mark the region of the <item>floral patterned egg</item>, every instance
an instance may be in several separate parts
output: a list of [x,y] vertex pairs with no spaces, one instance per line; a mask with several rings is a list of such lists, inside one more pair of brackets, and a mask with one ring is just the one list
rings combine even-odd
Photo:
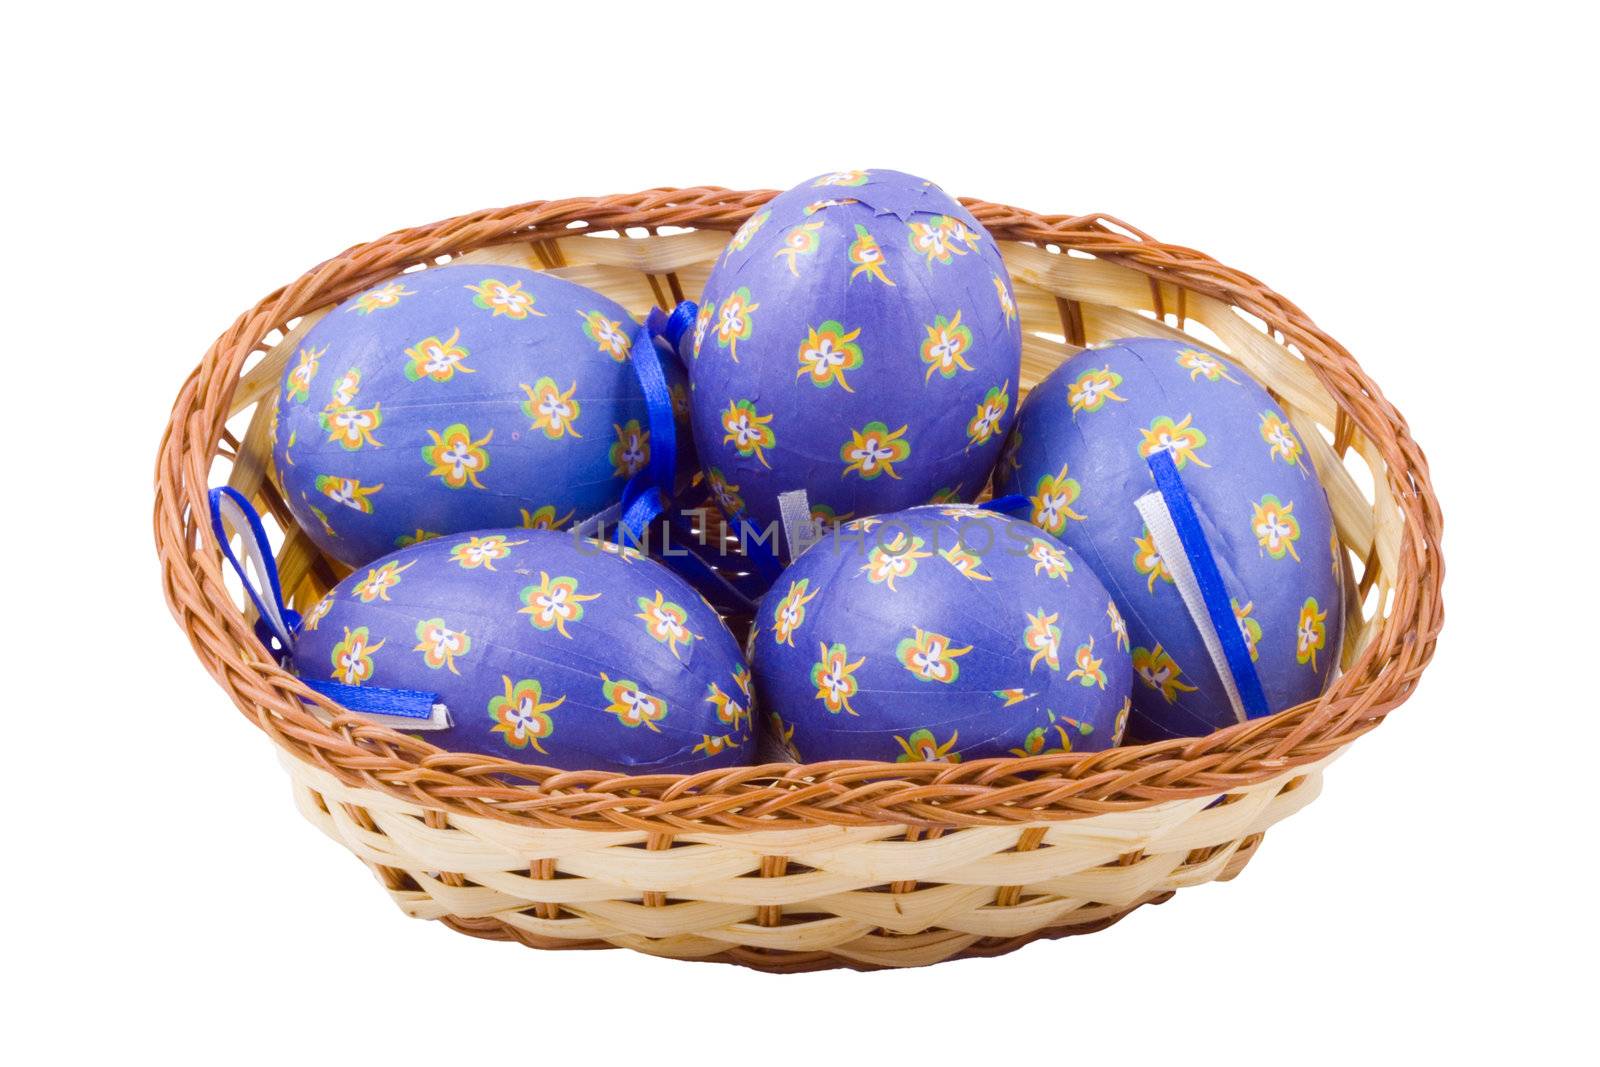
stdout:
[[825,174],[776,197],[738,230],[707,280],[691,346],[691,403],[699,458],[721,508],[764,529],[779,517],[778,494],[803,487],[818,519],[844,520],[934,501],[972,500],[983,487],[1009,426],[1019,383],[1021,332],[1009,277],[992,238],[967,210],[930,182],[898,172],[875,170]]
[[324,552],[350,565],[363,564],[396,548],[431,536],[494,527],[560,528],[617,502],[628,476],[648,465],[650,442],[645,401],[631,362],[634,322],[621,306],[591,290],[543,273],[509,267],[459,265],[406,274],[367,291],[333,309],[305,335],[289,362],[277,400],[273,455],[277,475],[294,518]]
[[352,573],[306,614],[296,639],[295,666],[300,675],[352,685],[436,692],[450,714],[451,728],[418,735],[446,750],[486,754],[549,767],[640,773],[689,773],[753,760],[748,670],[736,639],[695,591],[672,572],[634,551],[565,533],[512,529],[444,537],[409,546]]
[[996,492],[1028,495],[1034,521],[1077,550],[1113,593],[1128,622],[1137,676],[1130,734],[1147,740],[1202,735],[1241,719],[1135,500],[1155,489],[1148,457],[1167,451],[1192,501],[1270,711],[1317,697],[1334,673],[1341,644],[1343,581],[1330,507],[1304,444],[1270,394],[1233,363],[1177,340],[1136,337],[1093,347],[1065,362],[1028,394],[996,473]]
[[930,505],[847,523],[809,549],[783,573],[759,609],[753,658],[758,704],[776,739],[801,760],[857,759],[937,761],[1103,749],[1118,744],[1128,713],[1132,675],[1127,630],[1112,598],[1076,553],[1029,523],[970,506]]

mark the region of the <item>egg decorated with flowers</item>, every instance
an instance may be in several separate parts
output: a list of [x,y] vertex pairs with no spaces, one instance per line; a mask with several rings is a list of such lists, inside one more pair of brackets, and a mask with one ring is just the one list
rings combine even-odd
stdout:
[[[1130,338],[1092,346],[1068,360],[1030,391],[995,474],[995,492],[1027,495],[1033,521],[1075,549],[1115,597],[1127,621],[1136,676],[1130,736],[1151,740],[1198,735],[1317,697],[1338,667],[1343,624],[1343,560],[1328,500],[1302,436],[1270,394],[1234,362],[1189,342],[1163,338]],[[1176,510],[1166,519],[1169,492],[1157,485],[1153,455],[1189,501],[1200,540],[1186,540]],[[1199,554],[1212,558],[1220,584],[1208,597],[1198,580],[1206,564]]]
[[588,769],[626,773],[686,773],[753,761],[750,676],[738,643],[709,605],[679,576],[635,551],[565,533],[517,528],[440,537],[404,548],[354,571],[306,614],[294,643],[294,669],[304,677],[347,685],[431,692],[448,712],[450,728],[417,735],[446,750],[475,753],[568,770]]
[[815,517],[832,520],[860,517],[932,501],[973,500],[983,487],[1010,423],[1019,384],[1021,332],[1010,280],[994,240],[972,214],[932,183],[894,170],[824,173],[776,197],[745,222],[714,266],[702,296],[689,350],[692,418],[701,463],[721,510],[765,529],[779,516],[778,495],[805,488]]
[[779,741],[802,760],[943,761],[1103,749],[1118,744],[1128,713],[1132,671],[1127,631],[1115,602],[1076,553],[1025,521],[970,506],[928,505],[845,523],[806,551],[784,571],[759,608],[752,663],[758,706]]
[[559,528],[615,504],[628,478],[648,465],[651,445],[646,403],[632,363],[635,323],[621,306],[594,291],[548,274],[506,266],[449,265],[404,275],[366,290],[329,311],[299,342],[283,375],[272,431],[274,469],[294,518],[323,552],[353,567],[430,536],[494,527]]

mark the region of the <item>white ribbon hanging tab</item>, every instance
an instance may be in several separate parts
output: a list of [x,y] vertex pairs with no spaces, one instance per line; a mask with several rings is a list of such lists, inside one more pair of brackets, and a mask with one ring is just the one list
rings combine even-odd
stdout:
[[1200,634],[1208,655],[1223,685],[1237,721],[1243,723],[1247,718],[1245,708],[1222,645],[1221,638],[1206,607],[1199,585],[1171,516],[1165,499],[1160,491],[1153,490],[1136,499],[1135,504],[1148,529],[1157,552],[1170,574],[1190,617]]

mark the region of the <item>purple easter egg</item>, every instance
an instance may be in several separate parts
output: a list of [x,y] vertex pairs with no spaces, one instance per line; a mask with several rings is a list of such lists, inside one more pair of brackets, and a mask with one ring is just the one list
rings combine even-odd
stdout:
[[399,276],[335,307],[305,335],[284,374],[273,432],[275,469],[290,509],[319,549],[349,565],[359,565],[425,536],[499,527],[560,528],[616,503],[629,476],[647,465],[651,445],[645,401],[631,361],[635,324],[623,308],[600,294],[548,274],[503,266],[452,265]]
[[306,615],[294,644],[295,669],[303,676],[346,684],[433,692],[450,712],[450,728],[417,735],[447,750],[478,753],[567,770],[588,769],[626,773],[686,773],[749,762],[753,759],[748,670],[737,642],[710,606],[678,576],[635,551],[559,532],[513,529],[441,537],[407,547],[350,574]]
[[817,516],[834,519],[870,515],[927,502],[973,500],[984,485],[1010,422],[1020,373],[1021,332],[1008,274],[992,238],[967,210],[930,182],[896,171],[877,170],[828,173],[778,196],[741,226],[709,276],[690,348],[691,407],[699,458],[722,509],[765,529],[778,518],[777,496],[803,487]]
[[1106,749],[1118,743],[1127,718],[1133,676],[1126,627],[1108,592],[1071,549],[1029,523],[970,506],[924,506],[845,524],[809,549],[783,573],[759,609],[752,661],[758,705],[774,738],[800,759],[944,760]]
[[1333,676],[1339,657],[1343,622],[1341,561],[1328,501],[1306,449],[1280,408],[1262,387],[1233,363],[1178,340],[1134,337],[1097,346],[1069,359],[1032,390],[1022,407],[995,476],[996,492],[1029,495],[1033,520],[1075,549],[1112,592],[1127,618],[1137,676],[1130,735],[1150,740],[1202,735],[1242,719],[1135,502],[1155,488],[1147,457],[1160,450],[1170,454],[1196,513],[1271,712],[1317,697]]

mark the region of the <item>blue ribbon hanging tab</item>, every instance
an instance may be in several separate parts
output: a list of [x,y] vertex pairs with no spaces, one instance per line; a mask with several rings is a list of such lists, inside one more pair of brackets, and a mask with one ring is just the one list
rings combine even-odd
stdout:
[[[294,670],[293,646],[302,617],[285,605],[278,571],[260,516],[243,494],[228,485],[209,490],[211,528],[224,557],[239,577],[244,590],[259,615],[255,628],[256,636],[283,668]],[[303,677],[299,679],[309,688],[349,710],[390,725],[413,730],[445,729],[451,725],[447,709],[432,692],[349,685]],[[240,534],[240,554],[233,550],[230,528]]]
[[1021,494],[1007,494],[979,504],[978,507],[1009,515],[1026,508],[1031,508],[1032,502],[1029,497]]
[[[1189,583],[1179,582],[1180,592],[1210,649],[1211,645],[1204,621],[1209,621],[1225,662],[1216,664],[1220,675],[1225,669],[1231,677],[1224,679],[1244,718],[1257,718],[1270,714],[1271,709],[1236,616],[1218,564],[1210,548],[1192,500],[1168,451],[1157,451],[1147,459],[1159,497],[1159,508],[1151,510],[1150,494],[1136,502],[1162,549],[1156,522],[1163,510],[1176,534],[1201,605],[1190,603],[1195,590],[1185,591]],[[1180,567],[1173,568],[1175,581],[1183,576]]]

